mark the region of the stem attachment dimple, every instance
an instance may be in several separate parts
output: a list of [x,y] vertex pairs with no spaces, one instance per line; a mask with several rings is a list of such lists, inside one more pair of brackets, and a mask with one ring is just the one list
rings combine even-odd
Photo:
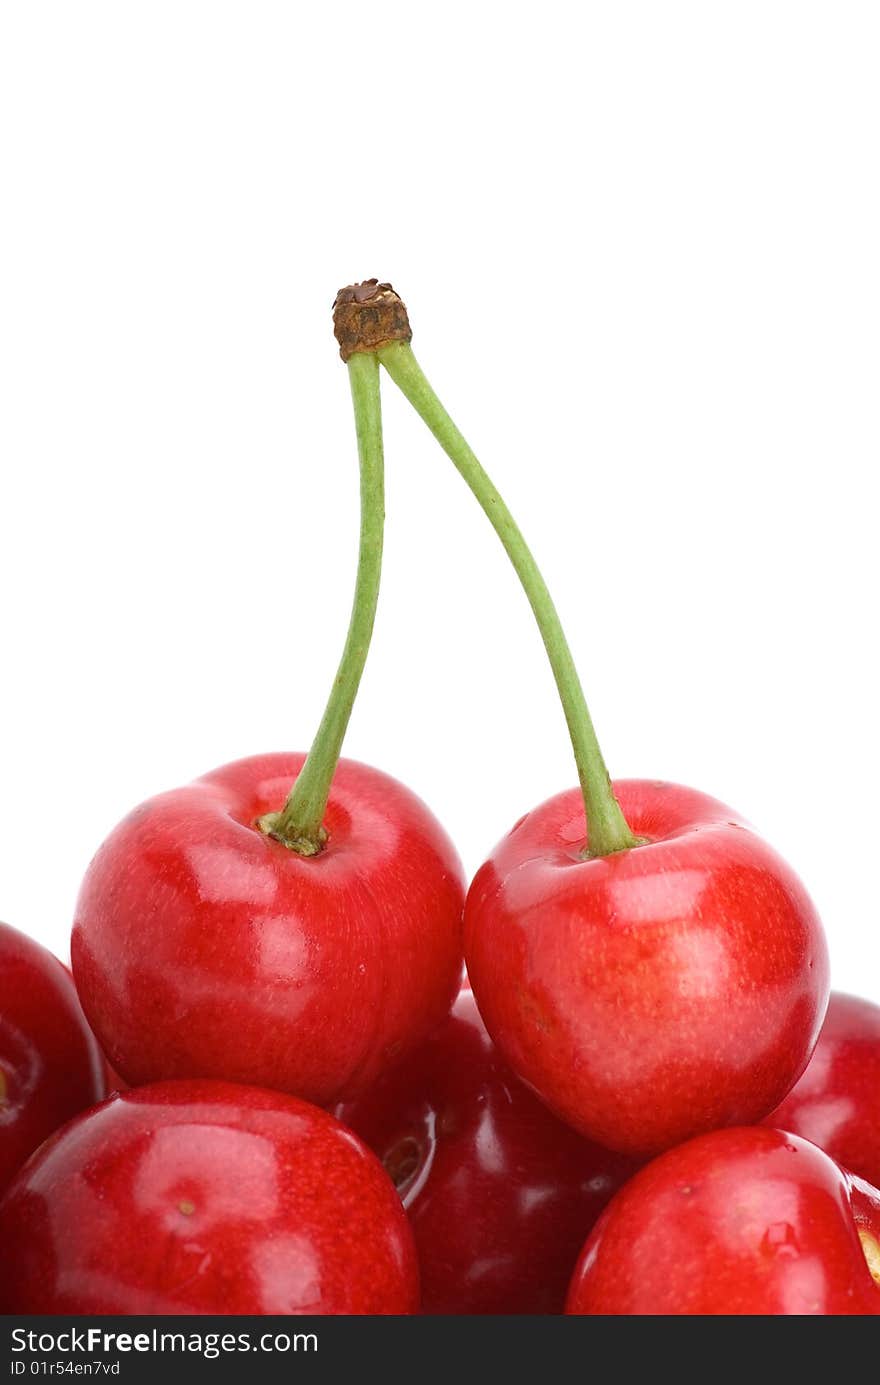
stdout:
[[443,406],[417,362],[407,340],[387,343],[376,350],[379,360],[444,449],[482,507],[506,551],[526,593],[540,631],[554,675],[572,743],[586,812],[589,857],[603,856],[638,845],[640,841],[631,830],[617,801],[595,732],[574,662],[549,590],[517,524],[493,483]]
[[380,586],[384,525],[384,467],[378,361],[375,355],[359,351],[351,355],[348,364],[356,427],[360,470],[361,515],[359,553],[354,600],[346,642],[325,711],[306,760],[282,810],[264,815],[258,822],[260,829],[302,856],[318,855],[328,839],[323,823],[332,782],[370,646]]

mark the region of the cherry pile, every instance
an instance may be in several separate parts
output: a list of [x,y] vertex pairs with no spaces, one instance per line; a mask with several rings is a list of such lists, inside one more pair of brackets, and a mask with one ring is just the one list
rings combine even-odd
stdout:
[[[800,880],[739,814],[703,792],[664,782],[610,779],[554,603],[513,516],[417,365],[405,306],[390,286],[373,280],[340,291],[333,309],[336,334],[350,377],[360,465],[361,524],[354,606],[339,669],[309,754],[266,754],[230,764],[138,806],[98,849],[82,884],[71,939],[72,972],[23,934],[0,925],[0,1312],[39,1314],[880,1314],[880,1007],[830,992],[823,928]],[[579,785],[526,813],[494,850],[468,888],[453,843],[421,800],[385,773],[339,757],[370,645],[380,582],[385,513],[380,370],[392,378],[440,443],[496,530],[528,597],[547,652],[571,738]]]

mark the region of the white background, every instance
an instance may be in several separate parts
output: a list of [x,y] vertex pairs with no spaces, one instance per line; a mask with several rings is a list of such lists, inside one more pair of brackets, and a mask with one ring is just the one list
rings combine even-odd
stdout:
[[[751,3],[464,4],[70,3],[10,2],[0,8],[0,447],[2,451],[0,913],[64,954],[78,879],[106,831],[137,801],[243,753],[308,746],[334,671],[348,616],[356,550],[356,463],[346,376],[331,336],[329,306],[338,285],[371,275],[392,279],[409,303],[418,357],[517,512],[560,604],[612,773],[676,778],[721,796],[751,818],[802,874],[827,923],[837,986],[880,998],[880,907],[877,889],[877,631],[880,14],[873,3]],[[385,389],[388,502],[387,565],[377,633],[346,750],[396,774],[431,802],[471,869],[522,811],[575,780],[562,720],[527,605],[483,516],[391,383]]]

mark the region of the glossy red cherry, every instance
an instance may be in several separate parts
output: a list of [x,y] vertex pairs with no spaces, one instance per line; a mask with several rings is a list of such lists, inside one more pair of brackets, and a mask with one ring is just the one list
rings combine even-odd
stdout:
[[581,791],[559,795],[521,820],[475,877],[466,905],[465,954],[473,989],[487,1029],[512,1067],[564,1120],[603,1146],[639,1155],[656,1152],[700,1131],[763,1118],[794,1084],[808,1061],[828,1000],[827,953],[819,921],[801,883],[779,857],[725,807],[697,792],[666,784],[624,780],[616,798],[559,616],[537,563],[503,499],[439,399],[412,352],[408,323],[403,337],[378,344],[375,355],[449,456],[494,528],[528,597],[555,680],[572,744]]
[[779,1107],[764,1122],[799,1135],[822,1147],[839,1165],[880,1187],[880,1006],[846,994],[832,993],[827,1014],[813,1055],[802,1077]]
[[604,1146],[639,1155],[654,1154],[706,1129],[760,1121],[791,1087],[808,1061],[823,1018],[828,996],[828,956],[819,920],[801,883],[776,853],[725,806],[695,791],[666,783],[619,781],[614,787],[629,827],[646,844],[588,859],[583,800],[576,791],[560,794],[526,816],[498,846],[473,881],[466,905],[466,957],[473,990],[489,1032],[513,1067],[565,1121]]
[[715,1131],[668,1152],[639,1172],[612,1200],[584,1247],[569,1293],[568,1313],[597,1315],[880,1315],[880,1266],[880,1192],[844,1174],[821,1150],[798,1138],[761,1127]]
[[328,840],[319,854],[303,858],[257,828],[257,819],[281,802],[303,763],[304,756],[276,754],[241,760],[140,806],[116,828],[92,862],[79,895],[72,941],[73,970],[84,1009],[113,1067],[132,1085],[169,1078],[210,1077],[280,1089],[323,1105],[368,1086],[398,1053],[417,1042],[446,1016],[459,986],[463,876],[453,845],[425,805],[401,784],[372,768],[348,760],[338,763],[324,820]]
[[337,1114],[374,1149],[397,1184],[414,1230],[421,1268],[423,1313],[433,1314],[561,1313],[570,1276],[586,1233],[613,1192],[633,1170],[633,1163],[587,1142],[555,1118],[514,1075],[488,1037],[469,989],[464,989],[447,1021],[415,1053],[381,1076],[365,1096],[338,1109]]
[[213,1082],[164,1083],[118,1095],[72,1122],[42,1149],[11,1184],[0,1206],[4,1253],[0,1260],[0,1311],[9,1314],[398,1314],[415,1312],[418,1304],[418,1275],[411,1231],[393,1186],[371,1152],[328,1114],[283,1094]]
[[82,1012],[70,974],[50,952],[17,930],[0,922],[0,1191],[40,1142],[71,1117],[101,1099],[105,1092],[102,1055]]

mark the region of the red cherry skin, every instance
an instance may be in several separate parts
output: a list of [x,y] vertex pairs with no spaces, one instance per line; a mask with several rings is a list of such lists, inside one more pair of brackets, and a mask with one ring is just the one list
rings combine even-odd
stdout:
[[157,1084],[116,1096],[70,1123],[29,1160],[0,1203],[5,1250],[0,1266],[0,1312],[43,1314],[403,1314],[417,1311],[418,1273],[412,1235],[395,1189],[374,1156],[330,1115],[287,1095],[225,1083],[195,1081]]
[[585,1245],[569,1291],[567,1313],[595,1315],[880,1315],[880,1285],[873,1279],[867,1256],[880,1253],[880,1193],[850,1179],[820,1150],[801,1139],[759,1126],[711,1132],[664,1154],[639,1172],[611,1201]]
[[89,867],[79,896],[72,942],[73,969],[83,1006],[112,1066],[131,1085],[173,1078],[207,1077],[281,1089],[324,1106],[369,1084],[393,1057],[418,1041],[448,1013],[459,985],[464,880],[453,845],[423,803],[405,787],[373,768],[342,760],[335,775],[325,820],[330,839],[318,855],[305,859],[260,831],[254,822],[281,805],[305,758],[300,754],[275,754],[241,760],[141,805],[114,830]]
[[515,1071],[566,1121],[602,1146],[641,1156],[651,1155],[707,1129],[759,1121],[779,1102],[807,1065],[828,999],[828,957],[821,924],[802,884],[779,856],[725,806],[694,790],[665,783],[630,780],[615,785],[625,817],[646,844],[602,858],[585,859],[585,818],[577,790],[554,797],[521,820],[479,871],[469,891],[465,920],[465,951],[471,983],[486,1027]]
[[608,1199],[635,1167],[631,1161],[592,1145],[559,1121],[520,1083],[489,1039],[469,989],[463,989],[449,1018],[421,1047],[380,1077],[367,1094],[336,1109],[339,1116],[377,1153],[397,1183],[414,1231],[421,1266],[422,1311],[427,1314],[538,1314],[563,1312],[568,1283],[584,1238]]
[[44,1138],[77,1113],[101,1100],[105,1093],[102,1056],[82,1012],[72,978],[62,963],[38,943],[10,926],[0,923],[0,1191]]
[[849,995],[832,993],[827,1013],[812,1059],[796,1085],[779,1107],[766,1118],[766,1124],[795,1133],[821,1147],[841,1166],[880,1187],[880,1006]]
[[105,1059],[105,1079],[107,1095],[127,1090],[129,1086],[119,1075]]

